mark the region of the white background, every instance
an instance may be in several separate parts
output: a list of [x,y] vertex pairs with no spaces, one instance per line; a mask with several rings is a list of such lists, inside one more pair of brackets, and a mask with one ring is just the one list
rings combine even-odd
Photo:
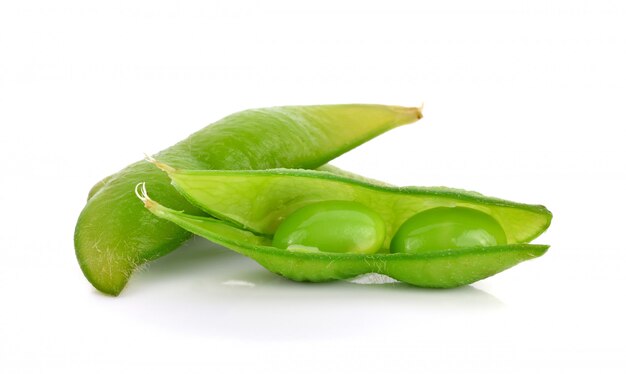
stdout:
[[[626,280],[625,216],[626,162],[623,133],[626,92],[626,6],[621,1],[384,1],[318,1],[307,4],[287,1],[205,1],[201,2],[131,1],[2,1],[0,7],[0,298],[0,373],[43,373],[77,371],[93,373],[180,372],[328,373],[333,372],[625,373],[624,287]],[[83,277],[73,256],[73,227],[92,183],[148,153],[154,153],[226,114],[249,108],[281,105],[361,102],[416,106],[424,101],[424,120],[386,134],[334,161],[336,165],[399,185],[442,185],[470,189],[511,200],[544,204],[555,213],[552,228],[535,242],[553,245],[546,255],[469,287],[446,291],[423,290],[398,284],[362,285],[351,283],[297,284],[270,274],[252,262],[199,239],[137,273],[118,299],[98,294]]]

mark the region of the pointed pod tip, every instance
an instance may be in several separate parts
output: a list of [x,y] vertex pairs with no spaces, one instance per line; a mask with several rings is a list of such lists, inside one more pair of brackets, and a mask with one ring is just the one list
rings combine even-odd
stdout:
[[145,182],[139,182],[135,187],[135,194],[144,204],[145,208],[149,209],[149,210],[153,208],[156,204],[148,195]]
[[416,112],[416,116],[418,120],[422,118],[423,116],[423,111],[424,103],[422,102],[419,106],[415,108]]
[[423,103],[418,106],[413,107],[409,107],[395,106],[391,109],[398,114],[404,123],[408,123],[413,122],[422,118],[423,116],[422,112],[423,108]]
[[149,162],[156,166],[156,167],[169,174],[177,171],[175,168],[159,161],[153,157],[145,153],[144,154],[144,159]]

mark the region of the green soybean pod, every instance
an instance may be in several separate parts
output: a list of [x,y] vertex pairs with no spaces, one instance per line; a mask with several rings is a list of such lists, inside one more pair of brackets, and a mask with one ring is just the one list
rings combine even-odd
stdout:
[[[392,128],[421,119],[421,109],[390,106],[352,104],[347,105],[295,106],[248,110],[231,115],[197,132],[186,139],[156,155],[161,160],[179,168],[212,169],[264,169],[280,167],[301,168],[317,168],[339,155]],[[193,207],[172,188],[166,175],[142,160],[99,182],[90,192],[88,201],[78,219],[74,237],[76,255],[83,273],[96,289],[115,296],[120,293],[136,267],[170,252],[191,236],[189,232],[172,223],[153,216],[142,207],[133,194],[133,188],[140,180],[149,182],[154,196],[169,206],[196,214],[202,214],[201,210]]]
[[[140,194],[149,210],[159,217],[172,221],[184,228],[252,258],[271,271],[294,280],[323,281],[348,278],[371,272],[380,273],[417,286],[446,288],[468,284],[500,272],[520,262],[540,256],[549,248],[545,245],[527,244],[549,227],[552,215],[544,206],[523,204],[484,196],[474,192],[444,188],[396,187],[384,186],[324,172],[304,170],[222,171],[177,170],[157,164],[167,172],[177,190],[196,206],[218,218],[209,220],[169,209],[147,198],[147,193]],[[333,253],[285,250],[272,245],[272,237],[281,223],[302,207],[327,200],[344,200],[359,203],[376,212],[385,222],[385,238],[378,252],[373,254]],[[408,219],[422,212],[442,207],[471,209],[487,215],[499,224],[506,237],[506,244],[482,245],[431,250],[417,253],[389,253],[391,238]]]

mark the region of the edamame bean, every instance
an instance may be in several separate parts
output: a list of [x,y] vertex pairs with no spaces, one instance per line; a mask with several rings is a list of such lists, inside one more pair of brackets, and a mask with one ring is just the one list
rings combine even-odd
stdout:
[[291,214],[280,224],[273,238],[273,247],[294,250],[316,250],[324,252],[347,253],[359,253],[364,254],[375,253],[381,248],[385,238],[385,225],[381,217],[374,211],[359,203],[348,201],[323,201],[304,206]]
[[[317,168],[335,157],[392,128],[418,120],[421,116],[420,109],[375,105],[327,105],[282,107],[248,110],[231,115],[199,131],[188,138],[156,155],[161,160],[179,168],[212,169],[264,169],[281,167],[304,168]],[[167,176],[146,162],[138,162],[105,179],[94,187],[76,225],[74,240],[77,259],[84,274],[94,287],[107,294],[115,295],[120,294],[136,267],[171,252],[192,235],[188,232],[172,223],[149,214],[137,201],[132,191],[134,186],[141,181],[149,182],[151,190],[160,201],[173,208],[199,215],[204,213],[190,204],[173,189]]]
[[391,253],[416,253],[449,249],[457,249],[473,247],[483,247],[507,244],[506,235],[499,223],[492,217],[480,211],[463,207],[439,207],[421,212],[410,218],[401,225],[391,241],[390,249]]
[[[474,192],[443,188],[398,187],[385,186],[319,171],[304,170],[209,171],[178,170],[160,165],[167,172],[175,188],[193,204],[219,219],[200,217],[169,209],[150,199],[145,191],[137,193],[147,208],[158,217],[169,220],[192,232],[254,259],[269,270],[294,280],[321,281],[344,279],[371,272],[380,273],[416,286],[446,288],[468,284],[495,274],[519,263],[540,256],[547,251],[548,246],[527,244],[547,229],[553,215],[543,206],[522,204],[484,196]],[[328,200],[351,201],[365,206],[379,215],[385,224],[385,239],[378,252],[366,254],[301,251],[290,251],[274,246],[272,238],[280,228],[281,220],[307,205]],[[495,245],[490,241],[472,240],[465,242],[469,247],[457,247],[414,253],[388,253],[392,234],[406,221],[422,212],[452,206],[458,207],[465,220],[458,221],[466,227],[472,227],[472,219],[485,214],[500,226],[502,233],[487,218],[477,224],[485,229],[495,238]],[[445,220],[445,214],[439,212],[436,218]],[[462,235],[462,228],[451,233]]]

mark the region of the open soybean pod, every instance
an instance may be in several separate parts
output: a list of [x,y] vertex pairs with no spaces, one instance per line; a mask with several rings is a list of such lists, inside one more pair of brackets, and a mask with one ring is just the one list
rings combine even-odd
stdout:
[[[193,171],[179,170],[157,163],[163,170],[167,171],[176,189],[190,201],[219,220],[192,216],[166,208],[151,200],[145,200],[147,206],[155,215],[169,220],[192,232],[252,258],[271,271],[295,280],[321,281],[350,278],[365,273],[380,273],[417,286],[446,288],[469,284],[502,271],[523,261],[540,256],[546,252],[549,246],[526,244],[548,228],[552,215],[544,206],[522,204],[483,196],[477,193],[444,188],[392,187],[369,183],[324,172],[301,170],[230,171]],[[376,254],[332,253],[285,249],[272,247],[272,237],[283,220],[302,207],[328,200],[343,200],[359,203],[380,215],[385,223],[386,234],[381,249]],[[429,251],[420,253],[387,253],[392,237],[403,223],[420,212],[442,207],[461,207],[484,213],[499,223],[506,237],[506,244]]]
[[[392,128],[418,120],[421,116],[420,109],[377,105],[328,105],[324,106],[295,106],[248,110],[231,115],[199,131],[188,138],[156,155],[161,160],[179,168],[212,169],[264,169],[281,167],[300,168],[317,168],[339,155]],[[153,195],[168,206],[195,214],[204,214],[175,192],[166,176],[147,162],[137,162],[98,183],[89,194],[89,199],[78,219],[74,237],[77,259],[85,276],[98,290],[115,296],[121,292],[136,267],[170,252],[191,236],[189,232],[170,222],[156,218],[144,209],[133,193],[134,186],[141,181],[149,182]]]

